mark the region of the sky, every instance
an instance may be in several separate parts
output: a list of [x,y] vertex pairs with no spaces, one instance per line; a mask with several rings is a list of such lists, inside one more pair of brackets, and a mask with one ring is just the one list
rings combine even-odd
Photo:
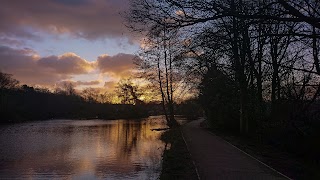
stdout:
[[53,88],[58,84],[65,81],[70,81],[74,83],[78,89],[89,87],[112,89],[119,79],[130,76],[131,71],[134,67],[132,60],[139,48],[139,38],[131,33],[125,26],[123,18],[120,14],[125,12],[128,8],[128,0],[5,0],[1,2],[0,11],[0,71],[6,73],[12,74],[15,79],[19,80],[21,84],[26,84],[32,86],[39,86]]

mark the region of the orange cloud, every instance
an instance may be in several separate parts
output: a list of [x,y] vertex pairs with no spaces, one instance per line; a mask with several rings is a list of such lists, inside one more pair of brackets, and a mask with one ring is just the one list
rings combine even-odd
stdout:
[[117,82],[115,81],[107,81],[106,83],[105,81],[104,87],[108,89],[115,89],[116,85],[117,87]]
[[130,74],[134,67],[133,60],[137,56],[130,54],[125,54],[121,53],[114,56],[103,55],[99,56],[96,63],[97,63],[97,66],[102,73],[107,73],[117,77],[122,77],[127,76]]
[[[34,85],[53,86],[57,83],[64,81],[72,82],[76,86],[96,86],[100,85],[104,78],[110,79],[103,85],[109,89],[114,89],[117,79],[129,76],[134,68],[133,60],[136,56],[129,54],[118,54],[114,56],[100,55],[96,61],[90,62],[73,53],[66,53],[60,56],[56,56],[40,57],[36,52],[31,49],[16,49],[4,46],[0,46],[0,71],[11,74],[23,84]],[[94,79],[92,79],[92,73],[101,73],[101,77]],[[78,81],[71,80],[77,76],[90,81],[84,81],[81,79],[77,79]],[[91,78],[85,78],[90,76]]]
[[91,63],[83,59],[79,56],[73,53],[66,53],[60,56],[51,56],[39,59],[37,62],[39,65],[45,67],[50,68],[54,70],[58,73],[67,74],[82,74],[87,73],[91,70],[93,69],[93,63]]

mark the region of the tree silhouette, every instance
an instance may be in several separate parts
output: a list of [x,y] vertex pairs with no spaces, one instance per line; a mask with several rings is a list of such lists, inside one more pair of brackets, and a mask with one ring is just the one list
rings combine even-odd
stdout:
[[137,105],[135,104],[140,104],[143,102],[138,98],[142,95],[141,92],[138,92],[138,86],[134,85],[130,79],[121,79],[118,83],[117,87],[117,91],[116,89],[119,98],[121,99],[121,103],[126,104],[130,104]]
[[1,72],[0,73],[0,89],[11,89],[17,87],[17,86],[19,83],[19,81],[11,77],[13,76],[10,74],[5,73]]

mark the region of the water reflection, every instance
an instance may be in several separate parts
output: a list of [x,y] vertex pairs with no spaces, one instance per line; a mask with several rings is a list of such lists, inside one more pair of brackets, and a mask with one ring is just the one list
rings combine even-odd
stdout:
[[111,121],[95,120],[82,121],[72,120],[58,120],[20,124],[13,125],[0,128],[0,179],[12,178],[43,179],[53,178],[76,179],[157,179],[161,170],[161,155],[165,144],[159,139],[161,132],[150,131],[153,128],[158,128],[165,127],[165,123],[162,117],[150,117],[150,118],[138,120],[115,120]]

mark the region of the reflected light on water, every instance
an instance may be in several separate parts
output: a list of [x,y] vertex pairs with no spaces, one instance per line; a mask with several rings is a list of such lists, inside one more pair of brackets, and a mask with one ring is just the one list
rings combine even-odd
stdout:
[[161,169],[161,157],[165,144],[159,139],[162,132],[151,131],[152,128],[159,128],[166,127],[164,119],[160,116],[137,120],[113,120],[109,121],[99,120],[54,120],[11,125],[0,128],[0,179],[14,178],[35,179],[63,178],[64,179],[158,179]]

